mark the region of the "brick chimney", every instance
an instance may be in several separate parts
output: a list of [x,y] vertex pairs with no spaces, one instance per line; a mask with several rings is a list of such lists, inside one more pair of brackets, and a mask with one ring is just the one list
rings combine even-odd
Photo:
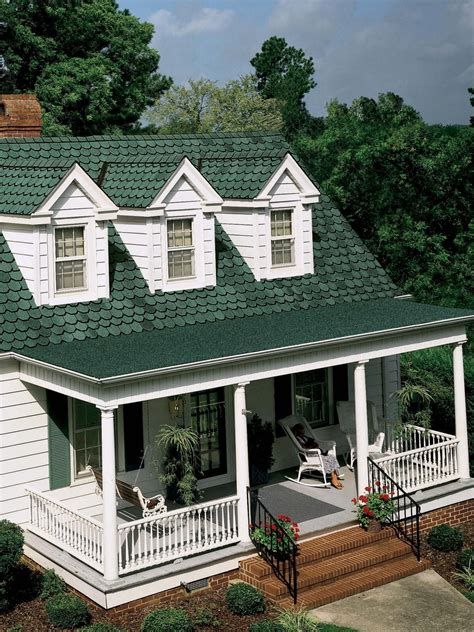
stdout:
[[34,94],[5,94],[0,96],[0,137],[39,137],[41,134],[42,121],[41,108]]

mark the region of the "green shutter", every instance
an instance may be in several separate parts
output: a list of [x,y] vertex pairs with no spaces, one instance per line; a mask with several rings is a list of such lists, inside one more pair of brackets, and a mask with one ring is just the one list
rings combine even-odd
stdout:
[[47,395],[48,421],[49,463],[50,488],[51,490],[70,485],[71,480],[70,473],[70,450],[69,431],[68,408],[68,401],[67,396],[48,390]]
[[275,433],[276,437],[280,437],[285,436],[285,433],[278,422],[281,419],[292,414],[293,407],[292,398],[292,380],[291,375],[283,375],[274,378],[274,393],[275,415]]

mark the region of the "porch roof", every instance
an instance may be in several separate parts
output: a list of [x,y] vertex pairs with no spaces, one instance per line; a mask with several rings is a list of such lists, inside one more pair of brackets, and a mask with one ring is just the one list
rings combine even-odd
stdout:
[[401,328],[444,326],[455,321],[460,323],[474,320],[474,314],[468,310],[440,307],[392,298],[384,298],[343,304],[316,309],[296,310],[243,318],[237,318],[202,324],[70,342],[22,350],[22,355],[93,378],[102,379],[220,359],[267,351],[275,351],[306,344],[332,342],[353,336],[388,335]]

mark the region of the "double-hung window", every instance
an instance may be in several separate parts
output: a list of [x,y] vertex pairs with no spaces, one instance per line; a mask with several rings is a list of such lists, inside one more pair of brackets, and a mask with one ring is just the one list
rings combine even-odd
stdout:
[[173,279],[188,278],[195,276],[195,250],[193,242],[193,219],[175,219],[167,221],[168,278]]
[[86,273],[85,226],[74,226],[72,227],[56,228],[54,232],[55,250],[55,273],[56,291],[60,292],[76,290],[85,290],[87,286]]
[[74,399],[73,404],[74,408],[73,413],[73,430],[74,464],[75,476],[80,476],[87,473],[86,469],[88,465],[95,467],[101,467],[101,424],[100,411],[93,405],[89,403]]
[[294,409],[296,414],[304,417],[314,426],[323,426],[329,423],[328,371],[325,369],[318,369],[300,373],[294,375],[294,390],[295,404]]
[[292,210],[271,210],[271,254],[272,266],[282,266],[294,264],[294,246],[293,223]]

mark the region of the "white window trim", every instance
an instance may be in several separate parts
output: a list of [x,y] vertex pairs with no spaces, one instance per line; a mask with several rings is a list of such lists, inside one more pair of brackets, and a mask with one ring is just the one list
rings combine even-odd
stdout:
[[[48,293],[49,297],[47,305],[58,305],[95,300],[97,297],[97,279],[96,268],[97,264],[96,249],[96,233],[95,218],[90,218],[72,222],[69,220],[56,220],[47,228],[48,270],[48,282],[49,288]],[[56,290],[56,256],[55,233],[56,228],[70,228],[72,227],[80,227],[84,229],[84,243],[86,274],[86,285],[84,289]]]
[[[266,255],[265,259],[267,263],[265,272],[261,277],[268,279],[283,278],[304,275],[304,250],[302,224],[303,205],[300,203],[290,205],[272,203],[265,211],[265,225],[266,243],[265,245]],[[292,228],[293,248],[293,264],[272,265],[272,249],[271,222],[271,212],[280,210],[285,211],[292,211]]]
[[[166,246],[167,258],[166,277],[168,282],[173,283],[176,281],[181,281],[196,278],[196,253],[195,230],[195,217],[176,218],[172,217],[168,217],[166,220]],[[168,235],[169,237],[168,229],[171,222],[183,221],[190,220],[191,222],[191,239],[192,241],[191,245],[183,246],[174,246],[170,247],[168,244]],[[169,277],[169,254],[176,252],[185,252],[190,251],[192,255],[192,266],[193,272],[191,275],[176,277]]]
[[90,472],[86,471],[80,473],[76,473],[76,460],[75,437],[75,413],[74,398],[68,396],[68,420],[69,438],[70,460],[70,476],[71,486],[80,484],[92,478],[92,474]]
[[[295,241],[294,220],[294,214],[295,212],[293,208],[279,209],[272,208],[270,211],[270,253],[271,259],[270,264],[272,269],[281,268],[285,268],[296,265]],[[277,236],[272,236],[272,214],[280,212],[290,212],[291,233],[289,235]],[[284,242],[290,242],[291,252],[291,257],[292,261],[290,263],[274,264],[273,261],[273,251],[272,247],[275,242]]]
[[[197,208],[194,212],[186,211],[170,211],[160,218],[161,228],[161,242],[162,280],[162,287],[163,291],[172,291],[201,288],[206,286],[206,281],[204,257],[204,220],[202,208]],[[192,235],[194,250],[194,275],[190,277],[173,279],[168,277],[168,258],[167,221],[176,219],[192,219]]]
[[[327,379],[326,384],[326,388],[328,400],[328,419],[323,420],[327,423],[323,425],[316,425],[314,429],[318,430],[335,425],[334,406],[333,371],[333,367],[325,367]],[[297,374],[291,374],[291,386],[292,408],[292,413],[296,415],[296,404],[295,379]],[[315,421],[313,420],[307,420],[310,425]]]
[[[88,271],[88,267],[87,263],[88,259],[88,251],[86,235],[86,227],[82,225],[64,226],[56,226],[53,227],[53,235],[54,251],[53,255],[54,259],[54,289],[55,295],[80,293],[87,291]],[[57,242],[56,237],[57,231],[68,229],[66,228],[78,229],[82,229],[83,239],[83,246],[84,254],[82,255],[57,257]],[[84,265],[83,271],[84,279],[84,284],[82,287],[78,287],[58,289],[57,284],[57,264],[60,263],[74,262],[77,261],[81,261]]]

